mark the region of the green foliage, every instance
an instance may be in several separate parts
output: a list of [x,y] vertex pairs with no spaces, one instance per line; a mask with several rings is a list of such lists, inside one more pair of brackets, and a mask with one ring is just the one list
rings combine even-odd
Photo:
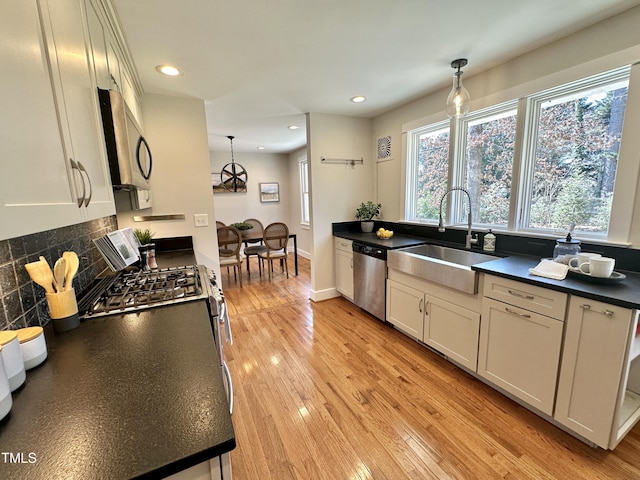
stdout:
[[134,229],[134,234],[141,245],[145,245],[151,243],[152,239],[155,234],[148,229],[143,230],[141,229],[136,229],[138,228]]
[[233,227],[241,231],[253,229],[253,225],[248,223],[243,222],[239,222],[237,223],[233,223],[229,225]]
[[359,207],[356,210],[355,216],[357,220],[364,221],[370,221],[374,216],[378,216],[382,207],[381,203],[374,204],[371,200],[366,203],[361,203]]

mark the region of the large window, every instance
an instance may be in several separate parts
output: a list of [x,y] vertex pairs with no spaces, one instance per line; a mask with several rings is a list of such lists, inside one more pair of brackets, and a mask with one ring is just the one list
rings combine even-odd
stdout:
[[[463,186],[471,194],[473,223],[478,227],[557,234],[573,230],[583,236],[606,238],[609,227],[612,201],[615,194],[615,180],[629,78],[629,68],[623,68],[469,114],[461,120],[435,124],[408,132],[407,219],[430,222],[438,219],[439,200],[449,186]],[[466,202],[459,201],[443,212],[447,214],[447,223],[466,221]]]

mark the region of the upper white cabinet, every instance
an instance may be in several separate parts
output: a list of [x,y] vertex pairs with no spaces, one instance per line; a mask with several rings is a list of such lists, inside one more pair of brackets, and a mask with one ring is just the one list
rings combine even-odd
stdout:
[[43,33],[39,4],[34,1],[7,2],[0,17],[0,57],[3,61],[4,73],[1,77],[0,100],[0,151],[3,157],[0,163],[0,238],[9,238],[79,222],[83,219],[76,198],[81,191],[76,185],[76,181],[81,182],[79,171],[74,172],[67,156],[68,145],[64,144],[61,135],[62,129],[52,88],[52,72],[49,67],[47,45]]
[[353,264],[353,259],[352,242],[353,241],[337,237],[334,239],[335,253],[336,283],[336,289],[344,296],[351,301],[353,301],[354,295]]

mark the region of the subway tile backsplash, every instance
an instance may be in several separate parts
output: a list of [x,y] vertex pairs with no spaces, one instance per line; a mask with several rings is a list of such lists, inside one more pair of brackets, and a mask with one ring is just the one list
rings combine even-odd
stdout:
[[117,229],[116,216],[111,216],[79,224],[65,227],[7,240],[0,240],[0,330],[15,329],[31,326],[43,326],[49,322],[49,313],[43,288],[33,282],[24,268],[24,264],[38,260],[39,256],[44,256],[52,267],[64,251],[75,251],[81,261],[78,272],[72,284],[78,297],[107,266],[91,240]]

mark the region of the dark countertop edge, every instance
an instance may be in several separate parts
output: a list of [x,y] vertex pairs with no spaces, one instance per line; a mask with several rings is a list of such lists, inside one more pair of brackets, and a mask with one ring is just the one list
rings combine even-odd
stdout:
[[627,277],[622,283],[609,285],[590,283],[574,279],[568,275],[564,280],[557,280],[533,275],[528,272],[528,268],[533,268],[540,262],[539,258],[514,255],[472,266],[472,270],[505,278],[510,279],[524,283],[590,299],[630,309],[640,309],[640,274],[633,272],[623,272]]
[[193,454],[189,456],[147,472],[132,478],[141,480],[146,479],[153,479],[164,478],[180,472],[229,452],[231,452],[237,446],[235,438],[230,440],[216,445],[212,447]]
[[[640,309],[640,273],[616,270],[624,274],[628,277],[619,284],[603,285],[572,278],[569,273],[564,280],[557,280],[531,275],[528,270],[538,264],[542,260],[538,257],[506,252],[485,252],[478,248],[473,248],[472,251],[480,253],[488,253],[497,257],[496,260],[471,266],[472,270],[511,279],[536,286],[547,288],[557,291],[631,309]],[[424,244],[433,244],[462,249],[463,245],[450,242],[436,241],[432,239],[401,234],[397,234],[389,240],[378,239],[375,233],[361,233],[353,230],[353,222],[344,222],[344,224],[334,224],[333,236],[391,250]],[[400,241],[393,243],[394,238]]]

